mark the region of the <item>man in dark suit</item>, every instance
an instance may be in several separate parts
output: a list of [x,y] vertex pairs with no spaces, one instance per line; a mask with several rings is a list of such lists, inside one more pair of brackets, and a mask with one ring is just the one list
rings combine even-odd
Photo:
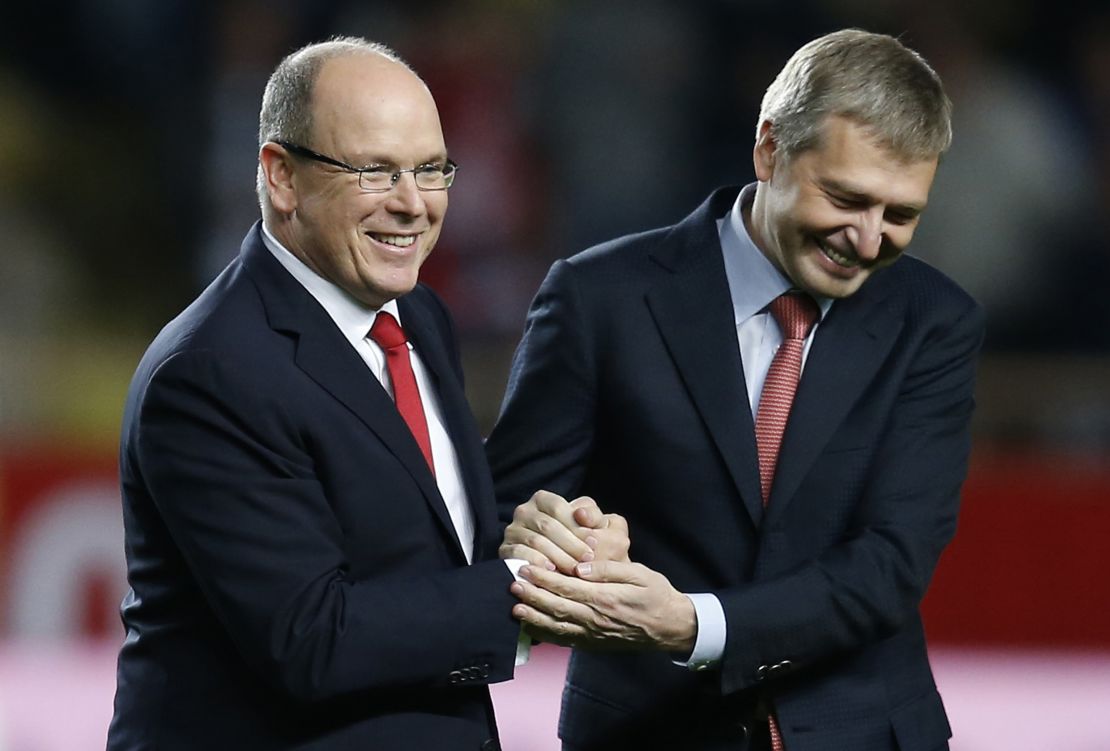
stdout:
[[[757,184],[718,191],[679,224],[609,242],[555,264],[533,303],[499,420],[486,446],[503,512],[545,488],[515,515],[501,553],[528,558],[516,613],[538,637],[575,646],[565,686],[560,732],[567,749],[741,749],[927,751],[945,749],[951,733],[928,663],[919,606],[939,556],[953,534],[970,445],[974,361],[982,336],[982,311],[954,282],[904,252],[925,207],[939,158],[950,143],[950,105],[937,76],[920,57],[891,37],[850,30],[824,36],[798,50],[765,94],[753,154]],[[561,497],[588,492],[605,509],[628,519],[633,563],[604,551],[607,532]],[[564,523],[565,536],[538,543],[535,532]]]
[[121,610],[126,631],[108,747],[111,751],[226,749],[304,750],[497,749],[497,736],[487,684],[511,678],[520,626],[511,616],[510,568],[496,556],[501,536],[481,440],[465,400],[451,319],[439,299],[416,280],[439,235],[456,166],[448,158],[435,104],[425,84],[388,49],[357,39],[341,39],[304,48],[282,61],[267,84],[261,112],[258,187],[264,220],[249,231],[237,258],[194,303],[160,333],[139,365],[128,396],[122,434],[121,475],[130,591]]

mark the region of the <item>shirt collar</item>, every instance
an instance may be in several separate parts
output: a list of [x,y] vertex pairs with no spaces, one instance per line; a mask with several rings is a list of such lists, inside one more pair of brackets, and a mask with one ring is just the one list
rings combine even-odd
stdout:
[[[752,184],[742,189],[729,213],[717,221],[728,283],[733,304],[735,324],[739,325],[748,319],[764,310],[771,301],[794,287],[793,283],[774,266],[754,243],[744,223],[742,210],[753,202],[756,186]],[[823,319],[832,306],[833,299],[817,297],[817,301]]]
[[379,309],[368,308],[340,287],[316,273],[281,244],[263,222],[262,229],[263,243],[279,263],[311,294],[330,316],[345,337],[355,346],[366,337],[378,313],[389,312],[400,324],[401,320],[396,299],[388,301]]

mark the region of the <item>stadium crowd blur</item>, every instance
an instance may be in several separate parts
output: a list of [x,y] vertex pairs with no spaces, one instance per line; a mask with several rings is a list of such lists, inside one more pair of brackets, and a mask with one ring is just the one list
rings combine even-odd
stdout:
[[146,340],[227,262],[258,211],[252,194],[259,92],[276,59],[305,41],[337,33],[358,33],[393,44],[425,76],[439,102],[450,149],[462,168],[444,237],[427,268],[426,278],[450,301],[467,344],[472,399],[484,425],[495,415],[508,357],[529,299],[549,262],[599,240],[678,219],[715,185],[749,180],[753,124],[764,84],[798,44],[829,29],[850,24],[901,35],[937,66],[955,103],[955,143],[939,174],[925,222],[911,249],[953,275],[987,307],[990,317],[979,422],[982,441],[1043,444],[1105,455],[1110,449],[1110,293],[1110,10],[1021,1],[808,0],[804,2],[572,2],[489,0],[408,3],[345,1],[100,3],[72,0],[61,3],[17,3],[0,35],[0,229],[4,238],[0,287],[0,431],[6,443],[42,438],[96,445],[113,442],[124,385]]
[[[938,602],[926,619],[942,642],[1083,647],[1110,655],[1110,553],[1110,276],[1110,6],[1103,1],[1048,3],[1031,0],[627,0],[419,0],[39,1],[11,1],[0,24],[0,650],[23,637],[93,635],[105,642],[108,667],[123,634],[115,611],[124,590],[115,457],[123,398],[137,360],[153,335],[227,264],[258,212],[254,188],[259,100],[267,75],[284,53],[332,34],[357,34],[394,46],[425,77],[438,101],[450,152],[461,167],[444,233],[422,276],[446,298],[460,327],[471,402],[484,428],[493,422],[528,302],[551,262],[598,241],[679,220],[715,186],[751,181],[751,148],[762,89],[795,48],[817,35],[848,25],[899,35],[937,67],[955,104],[953,148],[942,163],[923,224],[910,249],[952,275],[987,307],[988,335],[980,371],[975,456],[960,533],[938,576]],[[984,456],[1016,457],[992,472]],[[48,496],[70,521],[50,520]],[[0,705],[0,749],[4,749],[5,713]]]
[[495,413],[508,349],[518,336],[526,303],[550,261],[605,238],[678,219],[716,185],[750,179],[750,150],[761,87],[794,47],[825,30],[850,24],[901,35],[937,66],[955,103],[955,143],[940,172],[914,251],[953,275],[988,308],[990,319],[983,387],[992,385],[993,359],[1005,364],[1005,391],[1052,400],[1058,383],[1071,383],[1065,413],[1000,403],[982,394],[984,439],[1050,441],[1085,450],[1110,450],[1110,400],[1098,362],[1110,349],[1110,10],[1060,13],[1054,3],[1014,2],[811,0],[804,2],[561,2],[490,0],[410,3],[347,1],[98,3],[23,3],[0,35],[0,225],[4,238],[0,298],[0,427],[7,442],[29,435],[75,431],[96,442],[112,438],[124,383],[144,342],[227,262],[258,210],[252,193],[259,91],[277,58],[305,41],[335,33],[358,33],[391,43],[422,72],[438,99],[452,155],[463,165],[444,238],[427,267],[427,279],[448,298],[470,347],[475,405],[486,425]]

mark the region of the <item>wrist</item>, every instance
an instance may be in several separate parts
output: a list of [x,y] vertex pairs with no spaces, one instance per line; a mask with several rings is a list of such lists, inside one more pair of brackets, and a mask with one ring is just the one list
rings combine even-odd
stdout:
[[666,636],[665,650],[676,654],[689,655],[693,650],[696,643],[697,633],[697,619],[695,607],[689,597],[676,591],[674,595],[674,606],[670,610],[671,616],[666,624],[670,627]]

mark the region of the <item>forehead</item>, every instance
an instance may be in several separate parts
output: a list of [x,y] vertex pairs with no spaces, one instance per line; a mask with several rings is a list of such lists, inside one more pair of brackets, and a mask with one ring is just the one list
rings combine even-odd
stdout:
[[422,81],[403,66],[377,54],[358,54],[329,59],[322,66],[313,89],[313,139],[321,149],[332,149],[348,158],[363,157],[425,158],[445,152],[443,135],[434,99]]
[[894,152],[877,140],[867,128],[849,119],[835,116],[829,118],[823,126],[821,140],[817,146],[798,155],[799,162],[806,162],[817,182],[833,184],[880,202],[925,207],[939,159],[908,159]]

